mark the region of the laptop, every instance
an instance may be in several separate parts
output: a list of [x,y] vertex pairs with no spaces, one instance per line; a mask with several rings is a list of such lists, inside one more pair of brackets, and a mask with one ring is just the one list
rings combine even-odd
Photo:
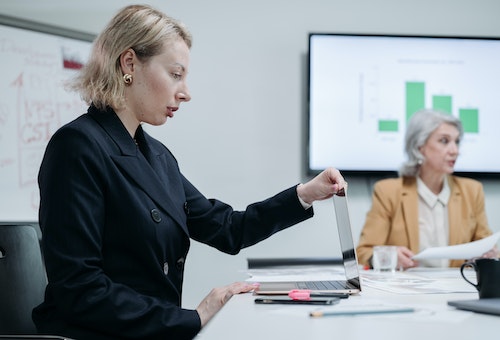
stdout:
[[448,305],[455,307],[462,310],[470,311],[487,314],[496,315],[500,316],[500,298],[484,298],[486,299],[466,300],[460,300],[448,301]]
[[343,264],[345,270],[346,280],[314,281],[290,282],[262,282],[254,293],[260,295],[287,295],[291,289],[309,289],[317,293],[335,293],[354,294],[360,292],[361,288],[357,257],[355,250],[348,207],[347,194],[342,195],[334,195],[333,200],[342,255]]

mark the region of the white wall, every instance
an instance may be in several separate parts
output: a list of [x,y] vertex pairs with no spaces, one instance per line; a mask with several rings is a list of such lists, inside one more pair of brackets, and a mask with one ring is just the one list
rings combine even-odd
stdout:
[[[303,172],[303,144],[306,107],[306,67],[307,37],[309,32],[475,35],[500,37],[500,0],[421,0],[417,1],[401,0],[308,0],[300,1],[278,0],[256,0],[245,2],[229,0],[167,1],[144,1],[187,23],[194,36],[189,79],[193,101],[182,106],[174,119],[153,131],[175,154],[185,175],[209,197],[216,197],[241,208],[254,201],[262,199],[305,179]],[[340,256],[331,201],[315,204],[316,217],[231,257],[194,242],[187,263],[184,293],[185,307],[194,307],[212,287],[243,279],[247,257],[325,256]],[[131,1],[2,0],[0,13],[97,34],[117,10]],[[372,178],[348,178],[354,234],[356,241],[370,203]],[[500,231],[500,180],[483,180],[487,198],[487,212],[493,230]],[[493,146],[490,150],[477,150],[487,157],[499,157]]]

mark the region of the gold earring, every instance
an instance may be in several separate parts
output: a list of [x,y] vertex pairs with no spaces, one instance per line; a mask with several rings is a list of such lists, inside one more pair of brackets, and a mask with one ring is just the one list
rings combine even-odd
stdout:
[[123,76],[123,80],[126,85],[131,85],[133,80],[132,75],[130,74],[124,74]]

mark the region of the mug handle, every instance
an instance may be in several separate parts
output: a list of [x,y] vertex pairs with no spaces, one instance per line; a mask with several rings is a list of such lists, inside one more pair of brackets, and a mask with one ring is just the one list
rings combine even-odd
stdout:
[[463,272],[465,268],[470,267],[474,269],[477,273],[477,267],[475,263],[476,262],[466,262],[462,264],[460,268],[460,272],[465,281],[472,285],[478,289],[479,289],[478,285],[474,283],[467,279]]

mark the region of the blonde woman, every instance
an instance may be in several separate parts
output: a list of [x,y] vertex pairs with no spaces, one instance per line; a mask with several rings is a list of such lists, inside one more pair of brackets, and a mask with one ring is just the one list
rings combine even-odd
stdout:
[[295,185],[268,199],[248,206],[245,211],[235,211],[228,205],[215,199],[207,199],[183,176],[174,157],[166,147],[143,131],[142,124],[161,125],[178,114],[180,105],[191,99],[186,79],[189,69],[191,35],[183,24],[148,6],[128,6],[119,12],[95,41],[90,60],[73,85],[90,105],[86,113],[57,131],[48,144],[39,173],[41,199],[39,223],[43,231],[43,247],[48,278],[45,301],[33,311],[33,317],[40,333],[61,335],[76,339],[191,339],[219,311],[232,295],[251,291],[255,286],[239,282],[212,289],[195,310],[181,308],[184,266],[191,238],[227,253],[233,254],[313,215],[312,202],[327,198],[345,188],[345,181],[337,169],[329,168],[307,183]]

